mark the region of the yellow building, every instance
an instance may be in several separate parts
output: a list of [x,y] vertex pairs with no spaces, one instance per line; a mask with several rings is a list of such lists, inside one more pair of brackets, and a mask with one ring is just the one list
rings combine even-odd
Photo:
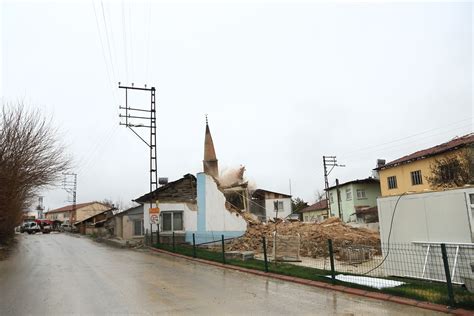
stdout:
[[[429,183],[429,179],[433,176],[432,168],[436,162],[449,157],[459,156],[466,150],[468,150],[468,160],[469,158],[472,170],[472,147],[474,143],[474,134],[472,133],[464,136],[455,138],[445,143],[426,149],[416,152],[375,168],[379,173],[381,192],[382,196],[400,195],[406,192],[421,192],[434,191],[439,189],[439,187],[434,187]],[[449,179],[456,176],[456,169],[447,167],[443,176]]]

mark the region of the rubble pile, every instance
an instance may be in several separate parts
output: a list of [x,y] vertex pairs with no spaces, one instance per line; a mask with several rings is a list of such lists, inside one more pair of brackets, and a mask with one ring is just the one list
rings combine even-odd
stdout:
[[301,240],[300,255],[306,257],[323,257],[328,255],[328,239],[332,239],[334,252],[338,255],[341,249],[353,245],[362,245],[375,248],[379,253],[380,249],[380,233],[361,228],[355,228],[347,225],[338,218],[330,218],[322,223],[307,223],[282,221],[263,223],[248,222],[247,232],[244,235],[232,241],[229,246],[229,250],[234,251],[241,251],[252,250],[258,252],[262,252],[262,237],[265,236],[267,241],[267,251],[271,252],[273,241],[273,233],[277,230],[277,235],[284,236],[297,236],[299,233]]

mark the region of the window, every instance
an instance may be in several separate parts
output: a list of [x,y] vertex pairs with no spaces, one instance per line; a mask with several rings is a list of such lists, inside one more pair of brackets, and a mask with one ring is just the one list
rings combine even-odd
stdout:
[[133,235],[136,236],[142,236],[144,235],[143,228],[143,219],[136,219],[138,220],[133,220]]
[[366,193],[364,189],[357,189],[357,198],[360,199],[365,199],[366,197]]
[[440,165],[440,170],[441,178],[443,182],[450,182],[454,180],[455,180],[456,176],[459,172],[460,168],[459,161],[455,160],[456,161],[451,161],[445,165]]
[[419,170],[411,172],[411,177],[412,185],[418,185],[422,184],[422,179],[421,170]]
[[388,185],[388,189],[393,189],[397,188],[397,181],[396,176],[391,176],[387,178]]
[[346,191],[346,200],[352,200],[352,193],[351,188],[347,188]]
[[282,212],[284,209],[283,205],[283,201],[274,201],[274,211]]
[[162,212],[161,216],[162,230],[162,231],[166,232],[167,231],[182,231],[183,229],[183,212],[179,211],[172,211],[170,212]]
[[333,193],[331,192],[329,195],[330,199],[330,203],[334,203]]

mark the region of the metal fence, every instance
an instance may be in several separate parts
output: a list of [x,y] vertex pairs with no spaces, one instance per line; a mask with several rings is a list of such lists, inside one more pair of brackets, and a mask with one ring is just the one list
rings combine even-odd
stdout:
[[256,238],[228,238],[224,235],[218,235],[210,233],[195,233],[187,240],[179,240],[174,232],[169,238],[164,238],[162,234],[154,232],[153,238],[147,234],[146,241],[149,245],[195,257],[267,271],[340,284],[393,294],[431,302],[474,309],[474,283],[474,244],[433,243],[419,242],[396,244],[361,243],[355,244],[337,240],[324,239],[316,240],[305,240],[300,236],[272,235]]

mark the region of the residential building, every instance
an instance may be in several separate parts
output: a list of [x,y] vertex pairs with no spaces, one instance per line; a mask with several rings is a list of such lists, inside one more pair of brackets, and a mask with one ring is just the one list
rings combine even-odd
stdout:
[[142,240],[145,234],[144,221],[144,212],[143,205],[138,205],[116,214],[106,222],[105,227],[116,237],[120,239],[127,240],[135,240],[133,239]]
[[252,193],[250,207],[250,212],[258,217],[260,220],[265,221],[270,218],[284,218],[288,217],[291,213],[292,209],[291,196],[283,193],[279,193],[262,189],[257,189]]
[[[364,179],[359,179],[346,182],[326,189],[329,193],[329,203],[331,212],[331,216],[336,216],[345,222],[357,222],[358,217],[357,215],[357,211],[365,208],[376,207],[377,205],[377,197],[380,196],[380,185],[379,180],[371,177]],[[338,195],[339,197],[339,203],[338,200]]]
[[[445,143],[433,147],[418,151],[395,160],[380,166],[375,169],[379,174],[382,196],[391,196],[400,195],[406,192],[423,192],[440,190],[429,183],[429,179],[433,175],[432,168],[440,159],[446,159],[452,157],[458,157],[467,151],[472,158],[473,153],[472,150],[474,142],[474,133],[470,134],[455,138]],[[442,175],[448,181],[456,177],[456,174],[462,170],[454,163],[443,166]],[[471,164],[468,168],[472,179],[473,165],[473,160],[471,159]]]
[[302,216],[303,222],[320,222],[328,218],[328,201],[327,199],[323,199],[307,207],[300,210],[299,212]]
[[45,213],[46,219],[51,220],[58,220],[64,223],[70,223],[74,224],[75,222],[83,220],[106,210],[111,208],[109,206],[99,202],[89,202],[87,203],[80,203],[75,205],[69,205],[56,209],[51,210]]
[[91,216],[75,223],[76,228],[78,228],[79,233],[84,234],[90,235],[94,234],[98,236],[104,236],[108,234],[107,230],[105,226],[106,221],[113,216],[113,212],[117,209],[113,208],[110,208],[106,210]]
[[[146,194],[134,200],[136,203],[145,204],[155,201],[160,211],[159,218],[160,231],[163,238],[170,236],[174,233],[178,241],[184,241],[186,231],[196,231],[197,217],[197,184],[196,177],[190,174],[186,174],[181,178],[175,181],[167,183],[151,193]],[[144,229],[154,229],[149,226]]]

